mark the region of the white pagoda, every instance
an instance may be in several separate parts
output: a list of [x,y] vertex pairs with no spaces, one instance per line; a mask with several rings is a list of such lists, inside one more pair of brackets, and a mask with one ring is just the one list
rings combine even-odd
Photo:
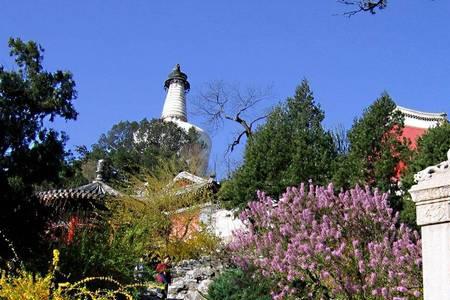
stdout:
[[187,79],[187,75],[180,70],[180,66],[178,63],[168,76],[168,79],[165,81],[164,86],[167,92],[161,117],[163,121],[176,123],[181,128],[187,132],[193,128],[198,133],[202,148],[199,154],[202,161],[202,168],[204,173],[207,171],[208,164],[211,148],[211,140],[208,134],[201,128],[188,122],[186,106],[186,95],[190,89],[190,84]]

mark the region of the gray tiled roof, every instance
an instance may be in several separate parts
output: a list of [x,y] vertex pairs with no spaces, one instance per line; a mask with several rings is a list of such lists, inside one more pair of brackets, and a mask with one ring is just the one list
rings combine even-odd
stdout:
[[46,205],[56,207],[63,208],[67,207],[88,206],[94,208],[104,208],[103,203],[100,201],[107,196],[111,196],[116,197],[121,195],[121,193],[115,190],[104,182],[101,175],[103,166],[103,160],[99,160],[97,168],[97,175],[96,180],[88,184],[78,187],[66,189],[61,189],[49,190],[36,193],[36,197]]

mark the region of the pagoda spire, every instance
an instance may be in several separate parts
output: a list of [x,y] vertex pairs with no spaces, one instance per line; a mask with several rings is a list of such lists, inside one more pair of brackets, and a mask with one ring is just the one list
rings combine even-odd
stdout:
[[187,75],[181,71],[179,63],[177,64],[169,75],[167,80],[165,81],[164,86],[167,92],[165,100],[161,117],[163,120],[167,120],[176,119],[187,123],[186,101],[185,94],[190,90],[190,85],[187,79]]

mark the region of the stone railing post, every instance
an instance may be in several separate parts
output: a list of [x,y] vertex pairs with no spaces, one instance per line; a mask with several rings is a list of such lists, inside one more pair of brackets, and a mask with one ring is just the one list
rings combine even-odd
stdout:
[[417,183],[409,191],[416,205],[417,223],[421,227],[422,239],[423,273],[424,295],[424,300],[437,300],[450,299],[450,149],[448,155],[448,160],[437,165],[429,167],[415,175]]

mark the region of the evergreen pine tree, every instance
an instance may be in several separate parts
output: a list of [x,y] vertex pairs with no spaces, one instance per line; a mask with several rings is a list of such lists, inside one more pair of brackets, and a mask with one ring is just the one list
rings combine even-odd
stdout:
[[93,160],[95,162],[99,159],[107,159],[118,172],[123,176],[131,174],[136,175],[143,172],[155,169],[162,163],[166,163],[172,160],[176,162],[180,170],[187,168],[186,164],[185,157],[180,157],[185,149],[190,146],[197,144],[201,146],[199,140],[199,134],[193,128],[188,132],[186,132],[173,122],[165,122],[159,119],[144,119],[139,122],[133,121],[121,121],[113,126],[106,134],[102,134],[97,143],[93,145],[93,151],[87,154],[85,163]]
[[243,164],[235,173],[229,181],[225,182],[221,192],[221,199],[228,202],[230,207],[245,206],[247,202],[254,199],[257,190],[261,190],[272,196],[278,196],[287,186],[294,185],[310,180],[318,184],[327,184],[333,170],[330,166],[336,156],[336,152],[331,134],[322,127],[322,122],[324,118],[324,113],[316,103],[307,81],[303,80],[296,90],[295,95],[288,98],[286,102],[277,106],[269,115],[266,124],[258,128],[254,135],[248,140],[245,151]]
[[[41,237],[48,215],[43,206],[35,199],[34,194],[36,188],[51,183],[57,183],[61,180],[60,175],[65,166],[65,160],[67,153],[64,148],[67,137],[64,133],[51,128],[53,121],[58,118],[69,120],[76,120],[77,114],[72,102],[76,99],[75,83],[71,73],[59,70],[52,72],[46,71],[43,67],[43,48],[33,41],[25,42],[20,39],[9,39],[10,56],[14,59],[17,66],[8,70],[0,64],[0,225],[0,229],[14,244],[21,258],[27,262],[41,259],[45,261],[39,251],[43,251],[47,246]],[[6,247],[4,242],[0,240],[0,266],[3,258],[8,258],[11,254],[11,250]]]
[[404,126],[404,115],[399,111],[395,110],[396,105],[387,93],[383,93],[372,105],[365,110],[361,118],[355,120],[353,125],[348,134],[350,145],[349,152],[346,158],[342,161],[339,169],[336,173],[334,178],[338,185],[347,188],[356,184],[378,188],[383,192],[389,192],[391,195],[391,205],[397,210],[401,209],[398,197],[398,182],[401,164],[409,164],[411,152],[409,149],[409,142],[401,137]]

